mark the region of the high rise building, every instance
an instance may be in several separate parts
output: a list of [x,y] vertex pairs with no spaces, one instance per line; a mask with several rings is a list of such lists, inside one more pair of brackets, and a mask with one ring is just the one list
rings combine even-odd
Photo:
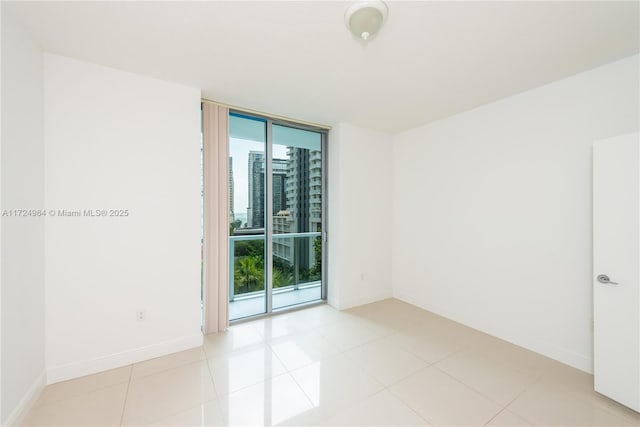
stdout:
[[[247,215],[247,224],[248,228],[263,228],[265,217],[265,170],[266,166],[264,153],[259,151],[250,151],[248,160],[249,204]],[[272,159],[272,171],[273,185],[272,190],[273,203],[271,216],[287,208],[286,185],[288,163],[286,159]]]
[[[264,227],[264,171],[264,153],[261,151],[250,151],[248,158],[248,195],[247,220],[247,228],[257,228]],[[254,219],[259,219],[257,223]]]
[[[273,255],[296,266],[295,270],[301,269],[311,269],[315,264],[315,252],[312,242],[314,238],[286,238],[274,236],[290,233],[317,232],[321,231],[322,217],[322,155],[320,150],[312,150],[292,146],[287,149],[288,159],[272,159],[273,184],[272,188],[273,208],[271,213],[273,221]],[[248,193],[247,228],[264,228],[265,212],[265,157],[263,151],[250,151],[248,159]]]
[[293,218],[288,210],[283,210],[277,212],[273,217],[273,255],[276,257],[286,261],[291,264],[293,263],[293,242],[294,238],[290,238],[276,237],[279,235],[290,233],[292,226]]
[[310,213],[309,222],[310,226],[308,230],[317,232],[321,231],[322,225],[322,155],[321,151],[315,150],[309,150],[309,185],[310,183],[309,198]]
[[272,172],[273,180],[273,188],[272,195],[273,199],[272,214],[274,215],[281,211],[287,210],[286,183],[287,178],[288,162],[286,159],[273,159],[272,164],[273,174]]
[[288,152],[289,156],[289,168],[287,176],[287,208],[295,220],[295,229],[291,232],[316,232],[321,231],[322,217],[322,158],[321,151],[290,147]]
[[[273,218],[274,234],[289,233],[316,232],[321,231],[322,217],[322,158],[321,151],[288,146],[288,152],[286,186],[286,210],[277,212]],[[274,238],[274,255],[296,264],[299,268],[310,269],[315,265],[315,254],[313,246],[310,242],[311,238]]]

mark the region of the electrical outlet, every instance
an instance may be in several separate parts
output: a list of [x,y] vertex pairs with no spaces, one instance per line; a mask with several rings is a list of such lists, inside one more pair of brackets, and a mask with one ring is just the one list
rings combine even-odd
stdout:
[[136,313],[136,320],[139,321],[144,321],[146,318],[146,311],[144,310],[137,310]]

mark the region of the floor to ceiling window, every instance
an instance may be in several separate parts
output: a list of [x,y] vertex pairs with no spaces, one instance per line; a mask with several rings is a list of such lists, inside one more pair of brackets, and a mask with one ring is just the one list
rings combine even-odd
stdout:
[[231,111],[229,119],[229,194],[230,200],[229,225],[229,319],[234,320],[321,300],[326,298],[323,264],[324,242],[322,231],[325,218],[323,207],[324,177],[324,157],[326,142],[326,131]]

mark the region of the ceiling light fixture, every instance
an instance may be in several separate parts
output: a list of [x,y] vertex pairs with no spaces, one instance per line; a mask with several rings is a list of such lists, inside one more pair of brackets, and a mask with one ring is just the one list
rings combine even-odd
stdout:
[[345,22],[347,26],[354,35],[362,40],[367,41],[378,32],[387,18],[388,8],[386,4],[380,0],[360,0],[351,5],[347,10],[345,14]]

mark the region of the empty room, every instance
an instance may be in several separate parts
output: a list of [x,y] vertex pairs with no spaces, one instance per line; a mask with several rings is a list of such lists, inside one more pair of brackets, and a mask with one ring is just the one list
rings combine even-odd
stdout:
[[1,1],[0,271],[0,425],[7,426],[640,426],[640,1]]

